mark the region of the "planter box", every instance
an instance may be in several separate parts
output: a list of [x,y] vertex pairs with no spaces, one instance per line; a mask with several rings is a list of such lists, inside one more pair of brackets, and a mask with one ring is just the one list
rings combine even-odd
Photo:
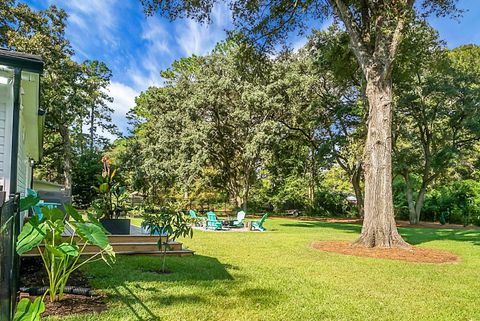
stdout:
[[100,219],[100,221],[106,230],[110,233],[114,235],[129,235],[130,233],[130,219]]

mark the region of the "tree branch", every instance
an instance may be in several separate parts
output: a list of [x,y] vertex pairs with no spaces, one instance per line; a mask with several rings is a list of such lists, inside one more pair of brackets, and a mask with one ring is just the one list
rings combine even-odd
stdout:
[[334,11],[342,20],[345,26],[350,37],[350,41],[353,50],[366,77],[371,63],[370,58],[367,51],[367,47],[361,38],[360,28],[353,18],[353,17],[349,9],[343,0],[328,0]]

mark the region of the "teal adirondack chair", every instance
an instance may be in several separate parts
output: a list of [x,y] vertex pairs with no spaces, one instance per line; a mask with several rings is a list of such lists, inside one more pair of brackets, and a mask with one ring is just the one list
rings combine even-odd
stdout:
[[[44,207],[51,209],[59,207],[62,204],[49,202],[45,202],[41,199],[36,205],[32,207],[34,214],[40,219],[42,219],[43,215],[41,208]],[[27,189],[27,196],[39,197],[36,191],[32,189],[28,188]]]
[[197,216],[197,214],[195,210],[191,209],[189,211],[190,218],[191,217],[194,222],[195,226],[201,226],[205,222],[205,218]]
[[216,215],[214,212],[210,211],[211,212],[207,212],[206,230],[207,229],[221,230],[223,225],[223,221],[217,219]]
[[189,215],[190,215],[192,219],[198,219],[198,217],[195,210],[191,209],[189,211]]
[[244,227],[244,223],[243,222],[245,218],[246,214],[244,211],[240,211],[237,213],[237,217],[236,220],[232,222],[231,226],[234,227]]
[[251,229],[255,231],[266,231],[266,229],[263,225],[265,221],[269,214],[270,213],[267,213],[262,216],[261,220],[257,221],[251,221]]

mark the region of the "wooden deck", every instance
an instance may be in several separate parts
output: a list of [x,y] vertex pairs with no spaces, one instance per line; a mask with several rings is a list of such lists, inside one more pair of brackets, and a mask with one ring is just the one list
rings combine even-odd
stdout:
[[[143,235],[109,235],[109,241],[117,255],[154,255],[156,256],[161,255],[165,252],[159,250],[158,245],[159,236]],[[167,248],[166,255],[171,256],[189,256],[194,254],[193,250],[183,249],[183,244],[180,242],[169,242]],[[87,245],[82,255],[92,255],[98,252],[98,247],[91,245]],[[32,249],[32,250],[22,255],[23,256],[39,256],[38,249]],[[76,237],[76,241],[79,246],[82,247],[84,243]],[[63,238],[68,242],[71,236],[64,236]],[[43,244],[39,247],[43,250]]]

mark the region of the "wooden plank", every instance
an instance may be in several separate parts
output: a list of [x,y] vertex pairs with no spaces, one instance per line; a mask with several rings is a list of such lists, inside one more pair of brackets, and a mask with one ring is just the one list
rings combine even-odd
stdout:
[[[109,241],[109,243],[128,243],[132,242],[135,243],[144,242],[158,242],[158,241],[160,237],[158,236],[144,235],[108,235]],[[62,237],[64,241],[69,242],[71,236],[62,236]],[[82,243],[81,239],[77,236],[74,237],[77,243]],[[166,237],[162,237],[162,240],[165,241]]]
[[[161,252],[157,250],[158,251],[133,251],[117,252],[116,255],[131,255],[162,256],[164,252]],[[168,251],[166,253],[167,256],[189,256],[194,255],[194,251],[186,249],[185,249],[180,250]],[[38,252],[34,253],[29,252],[24,254],[20,255],[23,257],[34,257],[39,256]],[[96,252],[92,253],[88,252],[84,252],[81,256],[90,256],[96,254]]]
[[[157,242],[147,242],[143,243],[139,242],[132,243],[126,242],[128,243],[115,243],[111,244],[113,248],[116,253],[122,252],[145,251],[159,251]],[[182,250],[182,242],[169,242],[169,246],[167,250],[171,251],[175,251]],[[91,245],[87,245],[84,250],[85,253],[98,253],[98,247]],[[38,250],[39,249],[35,248],[25,254],[34,254],[38,255]],[[83,242],[77,245],[81,248],[83,246]],[[40,245],[40,248],[43,249],[44,245]]]

